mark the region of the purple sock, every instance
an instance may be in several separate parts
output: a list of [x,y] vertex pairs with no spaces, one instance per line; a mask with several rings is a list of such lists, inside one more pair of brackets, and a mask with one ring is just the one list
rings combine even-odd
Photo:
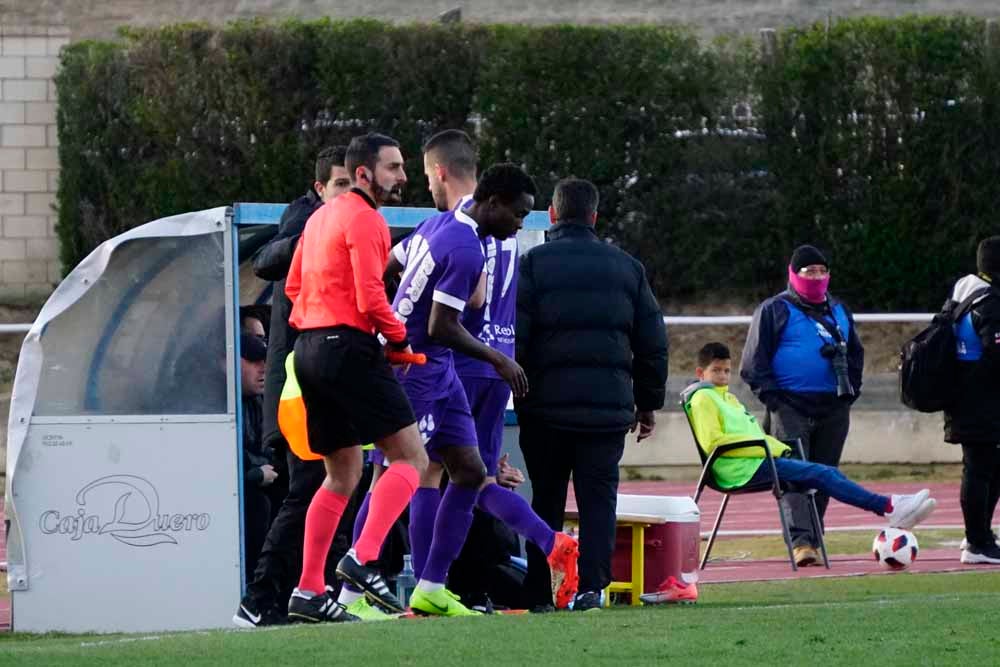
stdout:
[[431,544],[434,533],[435,520],[441,500],[441,494],[438,488],[417,488],[411,500],[409,519],[409,531],[412,560],[412,565],[416,578],[419,579],[424,569],[431,548]]
[[516,493],[497,484],[489,484],[479,493],[478,504],[480,508],[503,522],[517,533],[534,543],[547,555],[553,550],[556,533],[535,514],[526,500]]
[[433,538],[428,557],[420,578],[433,583],[444,583],[449,569],[453,561],[458,557],[466,538],[473,518],[472,511],[478,492],[475,488],[464,487],[449,483],[440,503],[434,525]]
[[352,545],[358,540],[364,525],[367,519],[372,493],[369,491],[365,496],[358,510],[353,527],[352,540]]
[[[352,540],[352,545],[357,541],[367,518],[371,499],[371,492],[369,491],[365,496],[361,505],[359,506],[353,527]],[[357,593],[362,592],[358,588],[349,583],[344,582],[344,586],[351,591]]]

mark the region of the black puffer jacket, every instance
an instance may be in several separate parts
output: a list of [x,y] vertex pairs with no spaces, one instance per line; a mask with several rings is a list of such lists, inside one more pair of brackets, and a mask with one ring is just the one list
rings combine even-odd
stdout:
[[623,251],[599,240],[591,224],[563,220],[550,230],[547,243],[531,249],[521,260],[517,298],[516,357],[527,373],[531,391],[514,405],[521,420],[541,420],[547,427],[575,431],[621,431],[633,426],[635,409],[649,411],[661,408],[665,398],[668,346],[663,316],[646,278],[642,265]]
[[[982,353],[978,361],[960,361],[953,403],[944,413],[944,441],[957,444],[1000,444],[1000,292],[995,286],[976,302],[970,310],[973,328],[982,346]],[[972,296],[975,291],[991,285],[979,277],[970,275],[957,282],[953,290],[952,300],[959,303]]]
[[311,189],[308,193],[292,202],[282,215],[276,236],[253,257],[254,272],[261,279],[275,282],[274,287],[266,364],[266,372],[262,422],[263,444],[279,451],[286,445],[277,424],[277,412],[280,396],[286,377],[284,362],[287,355],[293,348],[298,333],[287,324],[292,304],[285,294],[285,281],[296,246],[308,219],[323,203],[317,193]]
[[262,444],[260,428],[262,403],[260,396],[242,396],[243,431],[243,461],[245,482],[250,485],[256,487],[262,486],[263,478],[262,465],[273,465],[273,449]]

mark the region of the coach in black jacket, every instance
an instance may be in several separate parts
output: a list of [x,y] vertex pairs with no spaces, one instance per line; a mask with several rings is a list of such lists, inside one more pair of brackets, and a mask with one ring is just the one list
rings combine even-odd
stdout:
[[[546,243],[530,250],[521,261],[518,286],[516,333],[516,357],[527,373],[530,393],[515,403],[520,426],[520,443],[533,490],[533,510],[555,530],[562,530],[568,483],[571,472],[580,518],[579,592],[573,608],[581,610],[598,607],[600,591],[611,582],[611,559],[615,536],[615,514],[620,461],[627,432],[639,429],[639,441],[653,433],[655,411],[663,406],[667,373],[667,336],[660,308],[639,262],[621,250],[600,240],[594,230],[599,193],[591,182],[569,178],[557,183],[549,212],[553,223]],[[529,544],[528,592],[537,607],[552,603],[546,556]]]
[[[277,456],[285,456],[288,466],[288,493],[268,531],[255,571],[234,620],[239,625],[246,627],[281,623],[285,621],[287,601],[301,569],[305,515],[313,496],[325,477],[323,461],[301,461],[290,451],[277,425],[277,410],[281,391],[286,378],[284,364],[286,356],[292,351],[297,333],[288,324],[291,304],[285,293],[285,281],[297,243],[310,216],[327,201],[348,190],[350,183],[344,160],[346,148],[340,146],[321,150],[315,164],[315,182],[308,192],[291,203],[282,216],[276,236],[254,256],[254,271],[259,278],[274,282],[262,415],[262,446],[274,448]],[[327,580],[336,581],[331,571]],[[327,559],[334,564],[339,559]]]

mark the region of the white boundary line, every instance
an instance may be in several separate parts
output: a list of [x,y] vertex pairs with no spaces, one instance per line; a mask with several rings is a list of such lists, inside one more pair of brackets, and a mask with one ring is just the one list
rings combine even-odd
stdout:
[[[783,534],[780,529],[740,529],[735,530],[719,530],[717,537],[729,536],[734,537],[769,536]],[[876,530],[881,530],[887,526],[878,524],[869,525],[826,527],[825,532],[852,532]],[[919,530],[964,530],[964,525],[934,524],[920,524]],[[701,532],[702,539],[707,539],[711,534],[711,530]]]

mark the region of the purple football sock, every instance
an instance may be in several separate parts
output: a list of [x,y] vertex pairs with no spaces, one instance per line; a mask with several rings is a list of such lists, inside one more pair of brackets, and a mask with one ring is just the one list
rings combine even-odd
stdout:
[[434,533],[435,520],[441,500],[441,494],[438,488],[426,488],[422,487],[417,489],[410,502],[409,526],[412,566],[415,575],[418,580],[424,569],[431,548],[431,544]]
[[[352,538],[352,545],[357,541],[367,518],[371,497],[371,490],[366,494],[358,510],[353,527]],[[353,592],[360,593],[360,589],[345,581],[344,587]]]
[[372,495],[370,490],[365,496],[358,510],[353,527],[352,540],[352,545],[358,540],[367,518]]
[[526,500],[516,493],[497,484],[490,484],[480,491],[478,506],[507,525],[517,533],[537,545],[546,555],[554,548],[555,532],[536,515]]
[[468,533],[473,518],[472,511],[478,492],[475,488],[464,487],[449,483],[440,503],[434,525],[433,538],[426,563],[420,579],[434,583],[444,583],[450,566],[460,553]]

